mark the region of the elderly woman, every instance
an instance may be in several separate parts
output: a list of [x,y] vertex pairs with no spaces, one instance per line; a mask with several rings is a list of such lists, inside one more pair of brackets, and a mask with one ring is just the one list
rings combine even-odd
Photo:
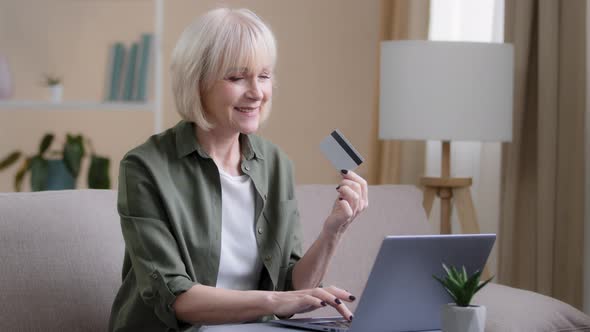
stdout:
[[120,165],[118,208],[126,247],[122,273],[123,283],[114,301],[110,322],[110,331],[178,331],[193,326],[266,320],[274,316],[285,317],[331,305],[346,319],[353,320],[352,314],[342,301],[354,301],[354,295],[335,287],[319,288],[320,283],[338,244],[347,227],[368,204],[366,181],[351,171],[341,170],[342,180],[336,189],[334,205],[318,237],[306,253],[302,253],[302,234],[297,208],[291,162],[277,146],[254,134],[270,113],[276,52],[275,39],[269,28],[250,10],[216,9],[199,18],[183,32],[173,52],[171,75],[176,107],[183,120],[172,128],[152,137],[126,154]]

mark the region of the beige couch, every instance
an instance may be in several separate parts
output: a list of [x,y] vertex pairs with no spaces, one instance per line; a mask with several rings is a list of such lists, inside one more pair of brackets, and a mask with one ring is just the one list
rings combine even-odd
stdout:
[[[120,284],[122,259],[124,247],[116,207],[116,191],[75,190],[34,193],[0,193],[0,331],[106,331],[111,302]],[[382,237],[391,234],[429,234],[431,230],[421,206],[421,193],[417,188],[406,186],[372,186],[370,190],[371,205],[367,211],[354,223],[343,241],[326,277],[325,284],[336,284],[360,296]],[[476,298],[476,302],[486,305],[488,309],[487,331],[590,331],[590,318],[567,304],[538,294],[490,283]],[[334,186],[306,185],[297,188],[300,211],[308,243],[313,240],[329,210],[335,196]],[[313,314],[326,315],[334,312],[318,311]]]

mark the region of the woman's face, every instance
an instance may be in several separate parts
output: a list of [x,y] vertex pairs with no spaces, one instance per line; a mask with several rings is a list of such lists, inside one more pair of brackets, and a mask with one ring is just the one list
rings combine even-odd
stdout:
[[216,81],[210,89],[203,94],[203,106],[208,119],[215,125],[214,131],[222,131],[228,133],[241,133],[248,134],[257,131],[260,123],[261,114],[267,110],[265,109],[272,96],[272,83],[271,70],[266,67],[257,72],[249,71],[245,69],[232,69],[221,79]]

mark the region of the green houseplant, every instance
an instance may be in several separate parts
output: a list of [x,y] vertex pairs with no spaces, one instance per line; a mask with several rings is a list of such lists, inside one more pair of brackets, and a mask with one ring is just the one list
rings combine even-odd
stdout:
[[107,157],[96,155],[90,141],[81,135],[73,135],[67,134],[62,150],[49,150],[55,136],[49,133],[44,135],[39,145],[39,149],[35,155],[25,156],[20,150],[13,151],[0,161],[0,171],[7,168],[21,159],[23,160],[15,176],[14,183],[14,191],[21,191],[23,178],[29,171],[31,176],[31,187],[32,191],[67,189],[75,189],[75,182],[79,175],[83,159],[86,155],[86,145],[90,151],[90,160],[88,172],[88,187],[95,189],[110,189],[109,169],[110,161]]
[[51,74],[45,74],[44,76],[43,85],[47,86],[48,87],[59,85],[61,85],[62,81],[61,77]]
[[476,271],[469,276],[464,266],[459,270],[452,266],[450,268],[443,264],[445,275],[442,277],[433,276],[443,287],[448,294],[450,295],[454,302],[443,306],[441,317],[442,321],[442,331],[483,332],[485,327],[486,308],[483,306],[471,305],[471,301],[474,295],[493,279],[492,277],[485,281],[480,283],[481,270]]

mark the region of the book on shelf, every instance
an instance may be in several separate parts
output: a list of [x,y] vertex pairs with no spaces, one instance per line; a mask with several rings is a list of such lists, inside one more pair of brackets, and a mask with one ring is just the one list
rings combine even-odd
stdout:
[[143,102],[147,101],[149,86],[148,82],[151,75],[151,61],[153,49],[153,35],[149,33],[141,34],[140,40],[132,43],[128,48],[121,42],[117,42],[111,47],[109,69],[110,79],[106,81],[107,101],[130,101]]
[[126,49],[123,43],[118,42],[112,45],[110,55],[110,80],[109,80],[107,100],[112,101],[119,100],[120,94],[123,71]]
[[123,91],[122,100],[129,101],[133,100],[133,92],[136,79],[137,53],[138,54],[139,43],[133,42],[131,46],[129,53],[125,70],[125,78]]
[[148,80],[152,48],[153,34],[146,33],[141,36],[141,40],[138,55],[138,63],[139,61],[138,69],[137,78],[135,86],[136,87],[133,99],[137,101],[147,101],[147,80]]

